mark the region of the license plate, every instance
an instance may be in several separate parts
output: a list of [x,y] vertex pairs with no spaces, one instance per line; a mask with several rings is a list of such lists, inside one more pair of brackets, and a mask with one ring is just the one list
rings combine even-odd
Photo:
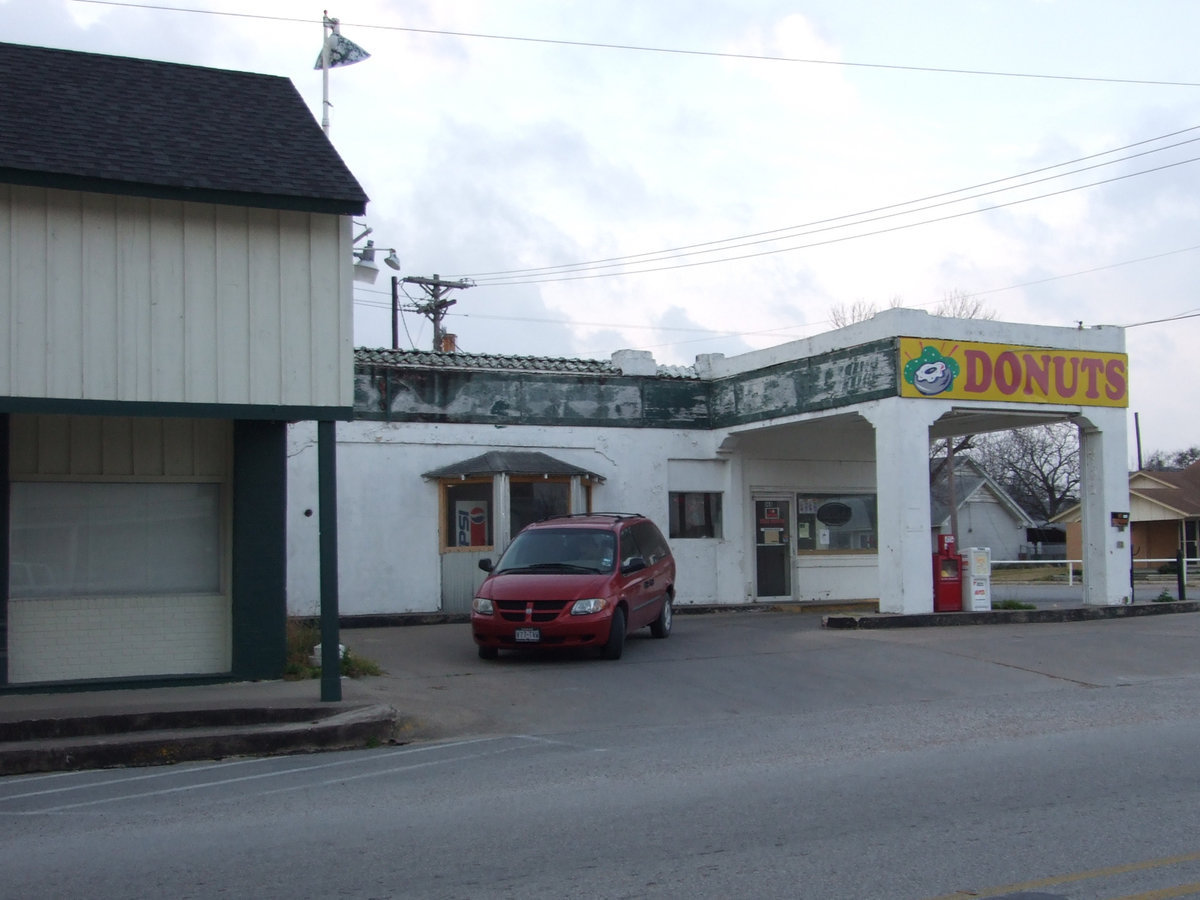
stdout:
[[540,629],[536,628],[516,628],[514,638],[516,642],[536,642],[540,641]]

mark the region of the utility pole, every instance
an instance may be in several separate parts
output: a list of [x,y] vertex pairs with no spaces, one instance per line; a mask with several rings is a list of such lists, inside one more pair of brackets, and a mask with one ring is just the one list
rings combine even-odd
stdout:
[[[427,302],[419,302],[414,304],[416,311],[430,319],[433,325],[433,350],[442,351],[444,337],[442,322],[448,308],[456,303],[456,299],[446,299],[445,295],[452,289],[465,289],[474,286],[474,282],[467,279],[456,281],[442,280],[436,273],[433,277],[417,276],[409,276],[401,279],[404,283],[418,285],[424,290],[428,298]],[[393,342],[399,339],[393,324]]]

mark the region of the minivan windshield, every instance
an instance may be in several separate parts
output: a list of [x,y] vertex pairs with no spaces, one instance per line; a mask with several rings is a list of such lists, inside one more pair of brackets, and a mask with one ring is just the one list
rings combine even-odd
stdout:
[[536,528],[520,533],[505,552],[493,571],[497,573],[515,572],[561,574],[608,574],[613,571],[615,556],[615,536],[610,530],[574,528]]

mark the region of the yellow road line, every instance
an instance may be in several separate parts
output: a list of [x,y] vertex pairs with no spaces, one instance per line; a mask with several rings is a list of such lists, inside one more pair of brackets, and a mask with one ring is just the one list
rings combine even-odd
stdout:
[[1156,890],[1112,899],[1113,900],[1166,900],[1193,895],[1200,896],[1200,881],[1195,883]]
[[[967,898],[987,898],[1039,888],[1096,878],[1100,878],[1174,865],[1182,863],[1200,861],[1200,851],[1186,854],[1061,875],[977,891],[963,889],[953,893],[931,898],[928,900],[963,900]],[[1115,898],[1115,900],[1162,900],[1173,897],[1186,896],[1187,891],[1198,892],[1200,888],[1193,886],[1179,886],[1188,889],[1181,893],[1154,893],[1132,895],[1128,898]]]

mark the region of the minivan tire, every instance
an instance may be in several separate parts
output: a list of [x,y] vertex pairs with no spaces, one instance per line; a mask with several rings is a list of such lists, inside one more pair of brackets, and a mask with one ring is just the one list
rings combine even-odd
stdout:
[[602,650],[602,657],[609,660],[618,660],[622,656],[626,630],[626,623],[624,611],[618,608],[614,611],[611,621],[610,635]]
[[657,619],[650,626],[652,637],[659,639],[663,639],[670,636],[673,618],[672,599],[668,594],[664,599],[663,606]]

